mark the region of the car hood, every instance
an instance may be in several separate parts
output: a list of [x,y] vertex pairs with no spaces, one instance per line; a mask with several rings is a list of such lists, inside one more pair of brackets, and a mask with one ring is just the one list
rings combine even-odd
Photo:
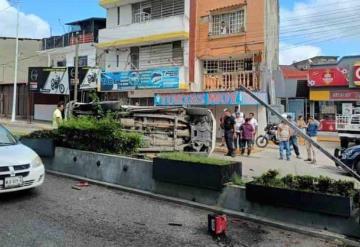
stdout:
[[7,146],[0,146],[0,167],[4,166],[8,166],[26,164],[30,164],[32,160],[36,158],[38,156],[37,155],[34,151],[27,147],[19,143],[19,144]]

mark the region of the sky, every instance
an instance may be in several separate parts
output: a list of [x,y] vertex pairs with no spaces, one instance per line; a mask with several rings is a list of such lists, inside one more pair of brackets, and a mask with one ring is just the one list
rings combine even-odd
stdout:
[[[280,54],[279,58],[281,64],[288,64],[315,56],[320,55],[333,55],[340,56],[360,54],[360,24],[357,18],[360,7],[360,0],[280,0]],[[99,0],[20,0],[20,36],[32,38],[42,38],[67,32],[67,28],[64,24],[72,21],[84,19],[90,17],[105,17],[106,14],[104,9],[98,5]],[[12,6],[15,6],[16,0],[0,0],[0,36],[15,36],[16,24],[16,9]]]

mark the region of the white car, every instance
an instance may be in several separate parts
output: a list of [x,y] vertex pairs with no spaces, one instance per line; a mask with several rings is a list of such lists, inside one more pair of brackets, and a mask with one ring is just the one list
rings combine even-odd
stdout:
[[4,126],[0,125],[0,194],[2,193],[25,190],[37,187],[43,184],[45,175],[45,170],[41,159],[34,151],[20,143]]

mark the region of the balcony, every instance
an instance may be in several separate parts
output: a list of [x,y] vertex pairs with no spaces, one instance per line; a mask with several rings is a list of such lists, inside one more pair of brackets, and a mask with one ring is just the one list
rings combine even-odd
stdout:
[[240,85],[242,85],[249,89],[253,91],[258,91],[260,88],[260,73],[256,71],[239,71],[235,72],[230,72],[215,74],[207,74],[203,75],[203,89],[206,91],[230,91],[235,90],[240,88]]
[[48,38],[46,38],[42,39],[42,50],[46,50],[50,49],[61,48],[69,46],[74,45],[77,43],[81,44],[97,42],[98,37],[93,33],[89,33],[83,32],[79,34],[75,33],[77,32],[71,32],[73,33],[68,33],[64,35],[60,36],[55,36]]
[[[189,25],[189,21],[183,14],[178,16],[173,16],[160,19],[153,19],[148,21],[110,28],[100,30],[99,35],[99,48],[125,47],[148,45],[175,41],[178,40],[184,40],[188,39]],[[144,16],[140,16],[137,18],[145,18]]]

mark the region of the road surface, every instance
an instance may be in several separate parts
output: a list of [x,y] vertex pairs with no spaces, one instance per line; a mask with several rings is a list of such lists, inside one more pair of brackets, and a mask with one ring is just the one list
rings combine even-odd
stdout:
[[[42,187],[30,192],[0,195],[0,246],[19,247],[23,246],[30,247],[74,246],[78,247],[85,246],[176,246],[215,246],[272,246],[276,247],[289,246],[318,247],[337,246],[336,242],[331,242],[245,221],[230,217],[229,230],[226,239],[214,239],[207,234],[207,211],[179,205],[154,199],[94,185],[78,190],[71,188],[77,181],[70,179],[54,176],[47,174],[46,181]],[[180,224],[180,226],[172,226],[168,223]]]

